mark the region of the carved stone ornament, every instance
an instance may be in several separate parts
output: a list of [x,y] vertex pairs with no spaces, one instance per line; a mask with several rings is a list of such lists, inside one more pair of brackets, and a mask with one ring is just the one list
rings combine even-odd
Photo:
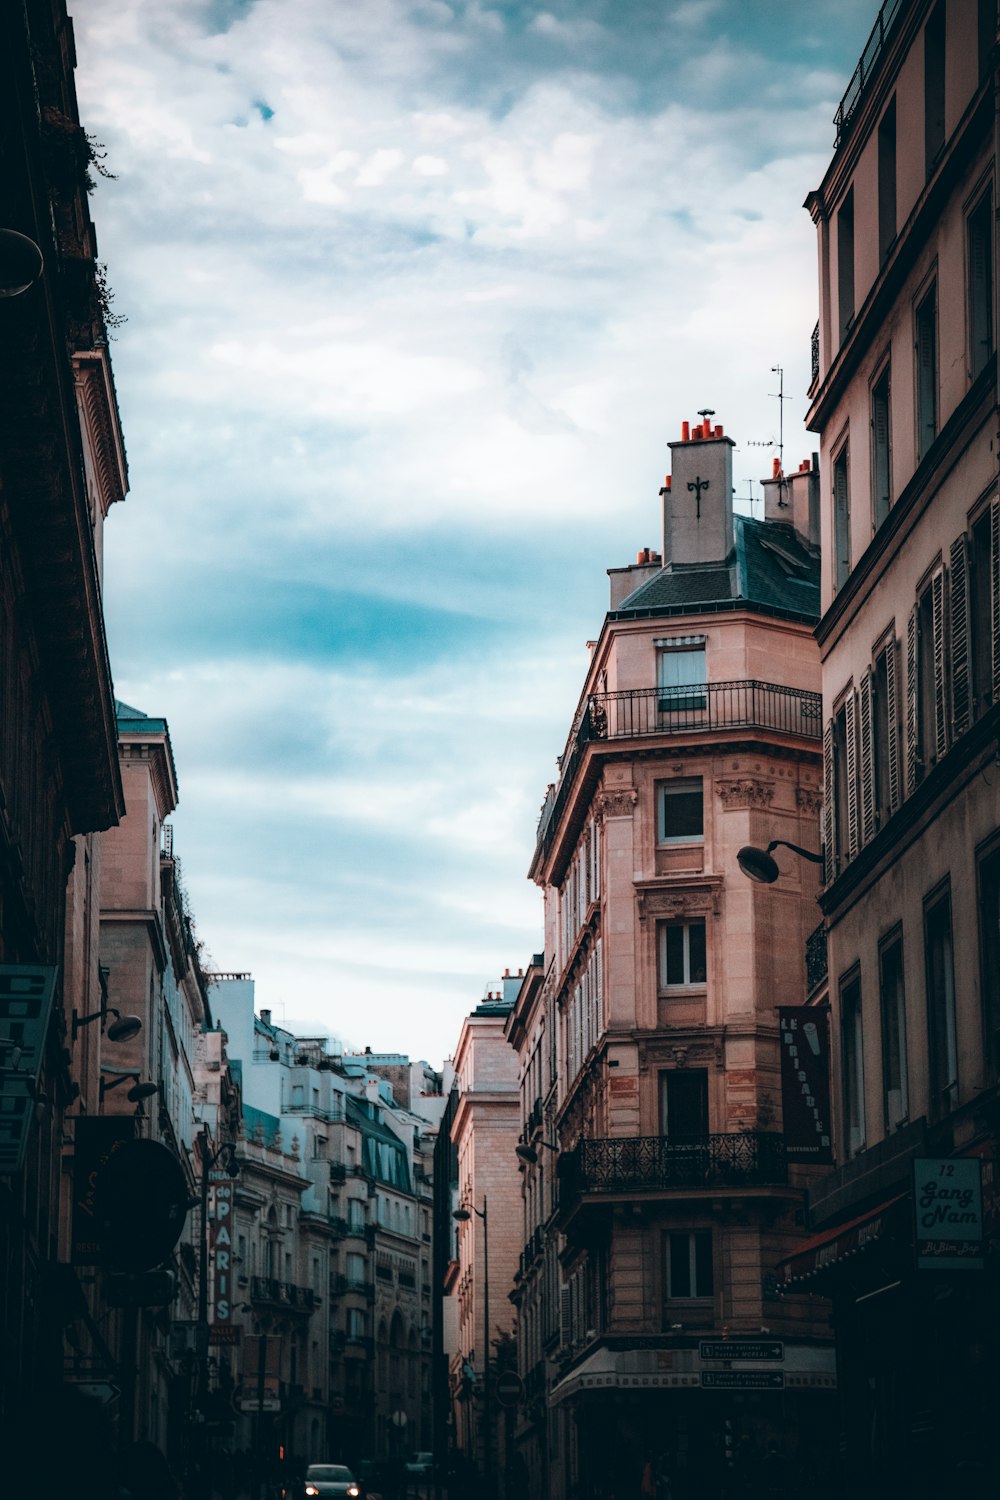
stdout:
[[640,889],[637,893],[637,906],[640,923],[645,923],[649,917],[659,920],[681,920],[701,916],[719,916],[721,884],[715,886],[701,885],[685,889],[672,888],[660,889],[652,888]]
[[812,814],[819,814],[823,807],[823,797],[822,788],[800,786],[796,786],[796,807],[802,811]]
[[608,818],[631,816],[638,799],[638,793],[632,788],[602,792],[595,799],[594,807],[596,821],[601,822]]
[[774,789],[771,785],[751,777],[741,777],[730,780],[717,782],[717,790],[725,808],[760,807],[769,805],[773,797]]

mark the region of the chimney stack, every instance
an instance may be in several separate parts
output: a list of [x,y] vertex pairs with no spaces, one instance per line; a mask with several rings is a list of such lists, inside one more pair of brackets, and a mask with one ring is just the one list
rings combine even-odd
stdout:
[[761,482],[764,493],[764,521],[783,522],[792,525],[801,538],[812,547],[818,548],[820,541],[819,512],[819,454],[813,454],[811,459],[803,460],[796,471],[784,475],[776,458],[772,477]]
[[733,440],[725,435],[722,424],[713,424],[714,411],[699,413],[703,420],[692,428],[689,422],[683,422],[681,440],[669,443],[672,456],[672,472],[663,489],[663,555],[668,567],[725,563],[733,546],[732,465]]

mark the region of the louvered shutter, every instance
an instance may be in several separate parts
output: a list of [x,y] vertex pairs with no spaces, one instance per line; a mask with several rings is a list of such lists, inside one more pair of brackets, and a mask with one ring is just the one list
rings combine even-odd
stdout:
[[563,1348],[569,1347],[571,1340],[571,1325],[570,1288],[564,1285],[559,1288],[560,1311],[560,1341]]
[[595,947],[595,986],[597,1025],[597,1033],[599,1037],[604,1029],[603,984],[602,949],[602,940],[598,937]]
[[824,792],[822,818],[822,832],[824,855],[824,882],[829,885],[835,878],[837,871],[837,851],[835,847],[835,795],[834,740],[833,724],[831,720],[825,727],[823,741]]
[[860,776],[861,798],[861,843],[866,844],[875,836],[874,763],[873,750],[873,712],[872,673],[870,669],[865,672],[860,689]]
[[990,506],[991,588],[992,662],[992,702],[1000,701],[1000,501],[994,500]]
[[899,743],[899,711],[896,664],[897,645],[894,635],[886,650],[886,680],[888,732],[887,739],[888,781],[890,812],[895,812],[901,802]]
[[950,610],[952,713],[952,733],[956,739],[968,729],[970,720],[970,678],[968,592],[968,563],[967,540],[964,532],[952,544],[950,551]]
[[857,734],[857,703],[855,691],[852,689],[846,698],[845,709],[847,752],[847,802],[848,846],[849,858],[854,859],[858,853],[859,841],[858,775]]
[[906,795],[912,795],[921,778],[918,713],[917,654],[917,610],[915,605],[907,621],[906,667]]
[[934,713],[935,759],[941,759],[947,751],[947,688],[945,654],[944,579],[942,570],[938,570],[932,577],[931,584]]

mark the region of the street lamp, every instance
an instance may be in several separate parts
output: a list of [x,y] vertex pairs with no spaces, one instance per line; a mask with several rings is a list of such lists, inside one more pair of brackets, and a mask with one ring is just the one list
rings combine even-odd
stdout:
[[489,1291],[487,1199],[484,1193],[482,1210],[462,1206],[453,1212],[453,1218],[460,1222],[469,1222],[473,1214],[483,1221],[483,1304],[484,1308],[483,1325],[484,1346],[483,1351],[483,1454],[484,1492],[488,1500],[493,1494],[492,1455],[492,1419],[490,1385],[489,1335]]
[[810,851],[786,840],[776,839],[770,842],[764,850],[754,846],[744,846],[737,853],[737,862],[742,872],[751,879],[757,882],[770,884],[777,880],[780,873],[777,863],[772,856],[772,851],[778,847],[785,847],[809,861],[818,864],[823,864],[823,854]]
[[107,1027],[106,1038],[113,1042],[122,1042],[133,1039],[142,1029],[143,1024],[141,1018],[135,1015],[122,1016],[119,1010],[114,1007],[103,1007],[85,1016],[80,1016],[74,1009],[71,1019],[71,1032],[73,1042],[82,1027],[96,1020],[104,1021],[109,1014],[116,1019]]
[[519,1160],[530,1165],[536,1164],[538,1160],[538,1152],[536,1148],[540,1146],[558,1154],[559,1145],[540,1139],[534,1145],[522,1143],[515,1145],[515,1153]]

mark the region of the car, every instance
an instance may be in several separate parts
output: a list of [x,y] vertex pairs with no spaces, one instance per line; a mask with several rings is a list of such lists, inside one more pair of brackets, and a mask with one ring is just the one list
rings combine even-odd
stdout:
[[306,1470],[304,1488],[305,1500],[360,1500],[361,1489],[351,1469],[345,1465],[332,1463],[318,1463],[309,1465]]
[[405,1466],[405,1470],[408,1475],[420,1478],[429,1479],[433,1473],[434,1462],[432,1452],[415,1452]]

